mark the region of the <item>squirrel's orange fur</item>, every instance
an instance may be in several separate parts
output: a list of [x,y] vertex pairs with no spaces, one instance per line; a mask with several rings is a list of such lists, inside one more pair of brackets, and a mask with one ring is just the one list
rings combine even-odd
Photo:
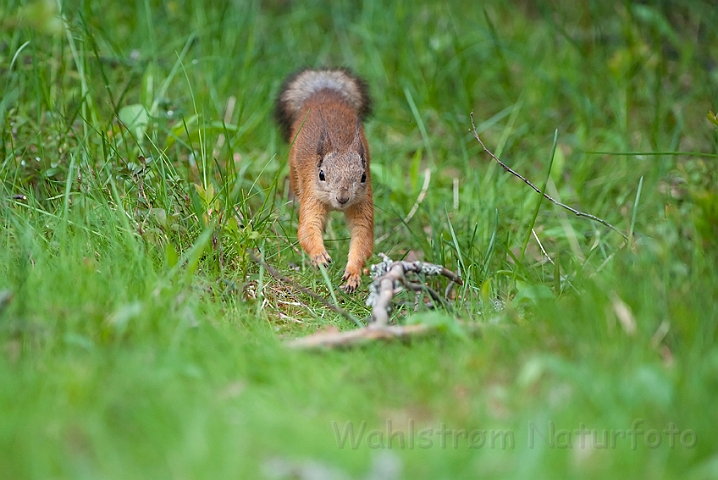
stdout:
[[339,210],[344,212],[351,233],[348,260],[342,279],[346,292],[353,292],[360,284],[362,269],[373,250],[373,204],[371,184],[369,148],[360,122],[370,113],[370,101],[365,83],[347,70],[304,70],[286,79],[277,102],[276,115],[286,139],[292,143],[289,154],[290,176],[291,187],[299,203],[298,240],[315,266],[326,265],[332,260],[325,248],[322,236],[329,210]]

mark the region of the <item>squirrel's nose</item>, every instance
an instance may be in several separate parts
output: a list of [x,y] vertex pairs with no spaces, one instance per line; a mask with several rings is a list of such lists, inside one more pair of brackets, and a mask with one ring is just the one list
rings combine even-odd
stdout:
[[349,200],[349,196],[347,195],[341,195],[336,197],[337,201],[342,205],[346,204]]

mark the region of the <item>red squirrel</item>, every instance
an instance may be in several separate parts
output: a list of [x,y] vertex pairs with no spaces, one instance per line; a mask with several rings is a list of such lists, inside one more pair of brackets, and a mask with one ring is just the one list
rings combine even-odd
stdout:
[[369,150],[361,122],[371,113],[371,102],[366,83],[347,69],[307,69],[294,74],[285,80],[276,103],[275,115],[284,137],[291,145],[289,154],[290,184],[299,205],[298,239],[301,246],[309,256],[314,266],[327,265],[332,261],[325,248],[322,236],[329,211],[338,210],[344,212],[351,234],[347,264],[342,279],[342,288],[350,294],[360,285],[362,269],[373,250],[373,204],[371,182]]

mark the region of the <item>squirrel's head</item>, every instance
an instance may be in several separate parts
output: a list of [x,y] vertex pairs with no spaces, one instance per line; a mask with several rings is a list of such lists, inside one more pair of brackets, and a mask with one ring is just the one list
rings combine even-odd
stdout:
[[351,144],[346,149],[333,149],[326,127],[322,131],[317,150],[319,160],[316,169],[316,190],[319,200],[337,210],[343,210],[365,197],[369,186],[369,172],[364,149],[360,134],[360,125],[358,120],[355,137]]

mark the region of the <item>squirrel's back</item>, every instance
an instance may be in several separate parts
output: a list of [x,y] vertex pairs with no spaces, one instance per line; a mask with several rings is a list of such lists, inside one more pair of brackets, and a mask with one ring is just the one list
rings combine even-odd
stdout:
[[315,94],[325,90],[329,90],[339,93],[356,112],[361,120],[365,119],[371,112],[371,101],[366,83],[359,77],[347,69],[305,69],[297,72],[287,78],[281,88],[275,107],[275,117],[281,129],[285,140],[290,141],[292,127],[304,103]]

